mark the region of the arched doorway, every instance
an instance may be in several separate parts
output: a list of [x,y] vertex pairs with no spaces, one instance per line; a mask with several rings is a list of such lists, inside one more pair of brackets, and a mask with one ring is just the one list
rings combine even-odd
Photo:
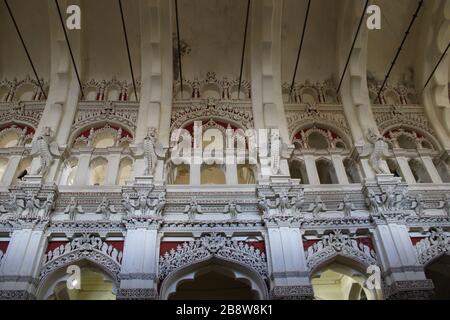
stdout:
[[425,271],[426,277],[432,280],[434,285],[434,294],[433,299],[440,300],[450,300],[450,255],[443,255],[438,258],[434,260],[426,266]]
[[376,300],[376,292],[367,288],[365,284],[367,279],[364,273],[361,272],[344,264],[335,261],[315,271],[312,277],[311,281],[313,288],[315,300]]
[[255,300],[258,298],[258,293],[251,289],[246,279],[236,279],[234,273],[228,269],[215,264],[211,264],[195,272],[193,279],[183,281],[179,283],[175,292],[169,295],[168,299],[173,300]]
[[259,300],[268,298],[267,285],[259,274],[240,264],[215,257],[212,257],[204,261],[190,265],[175,271],[166,278],[161,285],[160,296],[161,300],[227,300],[231,299],[236,300]]
[[80,277],[79,289],[69,289],[67,282],[71,274],[67,272],[67,266],[60,268],[45,278],[39,287],[37,297],[41,300],[116,300],[117,282],[112,275],[96,264],[88,260],[82,260],[72,264],[79,267],[81,272]]

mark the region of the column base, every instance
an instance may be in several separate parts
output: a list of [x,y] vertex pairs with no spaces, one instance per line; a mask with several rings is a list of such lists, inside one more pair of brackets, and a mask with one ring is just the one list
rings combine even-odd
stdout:
[[313,290],[311,286],[277,286],[272,290],[271,295],[271,299],[276,300],[313,300],[314,296]]
[[0,290],[0,300],[36,300],[36,297],[32,294],[25,290]]
[[158,294],[156,290],[157,289],[139,288],[128,289],[122,288],[124,289],[119,289],[117,295],[117,300],[157,300],[158,298]]
[[414,281],[397,281],[393,283],[385,289],[385,300],[428,300],[432,299],[434,286],[431,280],[418,280]]

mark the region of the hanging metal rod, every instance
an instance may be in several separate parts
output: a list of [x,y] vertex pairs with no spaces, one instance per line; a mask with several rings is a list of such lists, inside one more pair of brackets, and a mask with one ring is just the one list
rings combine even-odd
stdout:
[[380,96],[387,82],[399,56],[411,30],[418,15],[423,5],[423,0],[420,0],[418,4],[417,8],[414,14],[413,15],[407,30],[400,45],[392,62],[388,72],[386,75],[377,95],[377,99],[381,100]]
[[296,63],[293,77],[290,89],[289,96],[290,97],[291,97],[295,83],[295,81],[298,69],[300,58],[304,40],[305,33],[309,16],[309,15],[311,0],[308,0],[308,3],[305,16],[303,27],[300,44],[298,50]]
[[7,0],[3,0],[6,6],[12,21],[19,37],[22,44],[24,50],[27,56],[29,62],[32,68],[34,75],[42,93],[44,96],[47,100],[47,96],[40,80],[34,64],[33,62],[30,54],[25,43],[20,30],[17,24],[14,16]]
[[178,4],[178,0],[175,0],[176,21],[177,35],[178,56],[179,71],[181,87],[181,97],[183,97],[183,77],[182,68],[181,49],[180,31],[179,22]]
[[247,38],[248,28],[249,16],[250,14],[251,0],[248,0],[246,17],[245,28],[244,36],[242,53],[241,57],[240,72],[238,90],[238,94],[237,98],[239,101],[240,97],[240,96],[242,81],[243,70],[244,62],[246,47]]
[[348,55],[344,70],[340,79],[338,87],[336,92],[339,93],[349,64],[354,48],[356,42],[364,19],[368,5],[370,1],[371,0],[366,0],[366,2],[360,18],[357,30],[352,43],[351,49]]
[[441,63],[445,57],[450,47],[450,42],[449,42],[444,52],[441,56],[439,60],[434,68],[432,72],[428,78],[423,88],[424,90],[427,87],[433,76]]
[[122,3],[122,0],[118,0],[121,16],[123,31],[127,50],[129,66],[130,68],[132,78],[134,91],[136,101],[138,101],[138,99],[136,87],[136,83],[134,73],[131,56],[127,32],[124,15]]
[[84,99],[84,95],[83,88],[80,78],[80,77],[76,64],[71,46],[68,37],[65,25],[63,19],[58,2],[58,0],[54,0],[58,13],[60,20],[61,26],[63,30],[65,38],[69,51],[73,65],[76,74],[80,89],[82,99]]

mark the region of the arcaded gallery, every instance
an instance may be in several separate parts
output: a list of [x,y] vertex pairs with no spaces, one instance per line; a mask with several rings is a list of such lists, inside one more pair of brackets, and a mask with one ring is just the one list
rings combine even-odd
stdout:
[[0,5],[0,300],[421,300],[450,299],[450,0],[1,0]]

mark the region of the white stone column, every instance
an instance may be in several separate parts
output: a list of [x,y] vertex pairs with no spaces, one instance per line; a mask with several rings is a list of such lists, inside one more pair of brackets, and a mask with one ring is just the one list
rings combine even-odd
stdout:
[[[369,31],[363,23],[356,41],[354,47],[350,61],[343,80],[340,92],[345,115],[352,135],[354,145],[363,145],[367,143],[366,134],[368,129],[371,128],[378,132],[378,128],[372,111],[367,82],[367,63]],[[364,8],[364,1],[339,1],[339,19],[337,36],[338,73],[340,78],[344,71],[347,59],[360,18]],[[364,177],[371,179],[375,179],[375,174],[371,166],[367,164],[367,157],[361,157],[361,162],[366,161],[362,166]]]
[[[50,83],[47,101],[39,124],[34,139],[42,134],[45,127],[50,127],[56,141],[60,147],[66,146],[69,137],[76,111],[80,92],[79,86],[60,23],[58,13],[56,12],[54,3],[48,2],[50,38],[50,46],[49,50],[51,66],[50,75]],[[81,31],[76,31],[71,33],[71,44],[79,73],[82,73],[81,44]],[[45,178],[46,181],[51,182],[55,180],[60,164],[59,159],[55,159],[50,170]],[[63,9],[69,5],[68,0],[63,0],[60,5]],[[32,165],[34,168],[39,165],[39,160],[35,158]],[[73,2],[69,4],[77,4],[78,1]]]
[[304,155],[305,166],[309,181],[310,186],[311,185],[319,185],[320,181],[316,165],[315,158],[314,156],[310,155]]
[[270,263],[271,293],[274,299],[282,298],[306,299],[312,297],[313,293],[309,277],[309,272],[306,261],[301,232],[299,226],[292,225],[288,223],[280,222],[270,222],[268,224],[266,248]]
[[47,246],[47,238],[44,231],[45,225],[32,225],[35,223],[23,223],[21,229],[15,230],[12,234],[7,251],[0,266],[0,296],[7,296],[12,294],[15,299],[31,299],[35,298],[37,280],[44,252]]
[[92,148],[82,148],[78,157],[78,164],[74,185],[77,186],[84,186],[88,184],[89,183],[90,165],[91,158],[92,152]]
[[127,233],[125,242],[120,277],[121,281],[118,295],[118,299],[140,299],[144,300],[151,299],[157,299],[157,272],[159,257],[159,242],[158,229],[159,225],[157,223],[153,224],[151,222],[135,223],[131,222],[127,224]]
[[108,185],[114,185],[116,184],[119,171],[120,162],[121,158],[121,148],[111,148],[107,151],[109,151],[107,158],[108,162],[107,171],[107,175],[105,180],[105,184]]
[[[431,281],[426,278],[423,267],[418,260],[415,249],[411,241],[407,227],[403,224],[392,222],[388,223],[379,223],[372,232],[375,248],[379,262],[383,270],[385,284],[391,287],[392,296],[398,295],[401,297],[402,291],[428,291],[432,289]],[[410,282],[411,286],[405,285]],[[383,297],[386,298],[393,298],[391,297]]]
[[[165,147],[169,146],[172,103],[173,77],[172,15],[171,11],[172,1],[150,0],[139,0],[140,15],[141,53],[141,77],[140,104],[135,139],[135,144],[137,145],[143,142],[149,127],[157,128],[159,133],[159,140]],[[164,170],[157,168],[155,172],[155,180],[163,181],[163,174]],[[158,162],[158,166],[164,166],[164,162]]]
[[332,154],[331,157],[332,161],[336,174],[339,184],[349,184],[349,181],[346,172],[343,162],[342,156],[340,155]]
[[235,164],[228,164],[224,167],[226,167],[226,184],[229,185],[238,185],[238,178],[237,165]]
[[201,165],[197,164],[191,163],[190,168],[190,185],[200,185],[201,183]]
[[12,153],[12,154],[9,158],[5,171],[1,180],[1,184],[5,186],[8,186],[12,184],[16,173],[22,159],[22,154],[16,154]]
[[402,172],[402,175],[406,183],[410,184],[414,184],[417,182],[416,181],[409,165],[408,160],[406,157],[402,156],[396,156],[396,160],[401,172]]
[[[427,280],[424,271],[424,267],[420,264],[414,247],[412,243],[406,221],[404,217],[406,208],[401,207],[397,208],[385,208],[380,208],[382,216],[374,215],[373,220],[375,228],[371,230],[374,247],[377,257],[378,264],[381,268],[383,283],[384,299],[402,299],[429,298],[430,293],[433,286],[431,280]],[[371,181],[366,181],[365,192],[373,192],[377,193],[381,189],[382,193],[391,192],[402,193],[407,190],[407,186],[398,179],[392,175],[377,175],[375,183]]]
[[[251,60],[251,82],[253,113],[255,129],[268,128],[279,129],[281,138],[284,143],[291,144],[282,96],[281,81],[281,44],[282,22],[283,0],[263,0],[261,1],[253,1],[251,11],[250,44]],[[289,170],[286,158],[282,159],[280,166],[281,175],[289,176]],[[262,175],[265,175],[266,170],[262,170]]]
[[424,166],[432,181],[432,183],[441,184],[442,182],[442,180],[438,172],[431,156],[427,155],[421,155],[421,159]]

